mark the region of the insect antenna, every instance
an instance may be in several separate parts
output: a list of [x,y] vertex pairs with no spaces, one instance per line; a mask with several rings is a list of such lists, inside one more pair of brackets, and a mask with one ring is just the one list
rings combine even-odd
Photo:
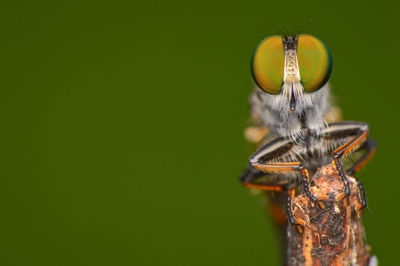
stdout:
[[302,33],[305,27],[309,25],[312,21],[313,23],[313,18],[309,18],[306,22],[301,25],[298,25],[294,27],[295,29],[296,35]]
[[276,24],[270,21],[267,21],[267,24],[270,24],[272,26],[278,31],[279,35],[286,37],[291,35],[290,34],[289,32],[285,27],[276,25]]

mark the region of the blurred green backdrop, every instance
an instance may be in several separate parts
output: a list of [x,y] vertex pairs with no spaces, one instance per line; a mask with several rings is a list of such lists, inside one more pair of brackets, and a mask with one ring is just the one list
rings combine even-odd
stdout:
[[317,36],[327,44],[333,54],[334,66],[331,84],[346,119],[370,122],[372,136],[378,141],[377,156],[359,175],[366,187],[370,211],[364,215],[368,241],[383,265],[393,265],[397,258],[399,233],[398,218],[400,175],[398,171],[398,118],[400,105],[398,3],[381,1],[368,4],[363,1],[206,1],[200,1],[54,2],[31,1],[2,4],[0,18],[1,46],[0,81],[1,151],[0,203],[1,209],[0,265],[277,265],[279,260],[275,233],[259,198],[253,196],[236,181],[254,147],[245,142],[242,133],[249,119],[247,99],[252,87],[249,63],[252,51],[260,40],[276,31],[267,21],[290,28],[301,25],[311,17],[315,20],[303,31]]

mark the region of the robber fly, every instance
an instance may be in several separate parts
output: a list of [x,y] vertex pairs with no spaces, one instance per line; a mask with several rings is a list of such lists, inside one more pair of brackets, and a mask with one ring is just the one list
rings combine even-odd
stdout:
[[[269,131],[270,135],[264,138],[263,145],[248,159],[249,166],[240,177],[240,181],[247,187],[264,190],[285,192],[289,195],[286,206],[288,221],[292,224],[299,225],[291,213],[291,200],[295,192],[303,190],[312,203],[320,203],[327,195],[313,195],[310,190],[310,177],[319,167],[332,163],[337,171],[344,186],[344,192],[338,198],[342,199],[351,194],[349,182],[346,174],[351,175],[365,165],[375,152],[375,144],[373,140],[367,137],[369,129],[366,123],[349,121],[333,122],[332,114],[338,109],[331,104],[330,88],[328,82],[332,69],[332,60],[329,50],[322,41],[313,36],[305,34],[290,36],[270,36],[263,40],[254,51],[251,63],[251,68],[256,87],[250,98],[252,109],[253,122],[262,134]],[[356,206],[358,212],[367,205],[364,191],[360,182],[358,181],[361,198],[360,203]],[[345,155],[352,155],[357,153],[361,154],[349,167],[345,167],[344,161]],[[323,209],[323,204],[318,205]]]

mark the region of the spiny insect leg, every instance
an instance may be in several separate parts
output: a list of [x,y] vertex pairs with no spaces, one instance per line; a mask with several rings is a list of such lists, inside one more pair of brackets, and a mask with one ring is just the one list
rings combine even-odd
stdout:
[[341,160],[345,155],[350,153],[354,150],[359,148],[365,141],[367,137],[368,133],[368,125],[364,123],[358,122],[338,122],[336,123],[331,123],[322,133],[322,138],[330,141],[334,141],[338,142],[341,141],[346,140],[344,144],[335,149],[332,153],[333,158],[332,162],[335,168],[338,172],[341,179],[345,187],[344,195],[338,195],[336,200],[341,200],[351,194],[349,181],[343,168],[341,162]]
[[262,171],[257,169],[250,166],[240,175],[239,179],[241,183],[245,186],[249,188],[253,188],[258,189],[269,191],[283,191],[287,190],[286,185],[281,184],[277,184],[273,182],[263,183],[259,182],[255,182],[256,179],[264,176],[267,180],[273,176],[267,174]]
[[304,189],[305,194],[309,197],[312,202],[314,203],[318,200],[317,199],[315,196],[314,197],[310,191],[310,182],[309,177],[308,170],[302,167],[304,166],[300,165],[299,168],[302,177],[302,181]]
[[296,229],[299,234],[303,233],[306,222],[302,219],[295,219],[293,214],[292,207],[292,201],[295,195],[295,189],[291,189],[289,192],[289,194],[286,205],[286,208],[288,220],[290,224],[295,225]]
[[317,203],[318,205],[321,209],[325,209],[325,205],[322,202],[322,200],[325,200],[329,198],[329,196],[321,194],[316,197],[310,192],[310,179],[309,175],[308,170],[303,167],[302,164],[299,167],[299,171],[300,171],[302,178],[302,182],[305,194],[306,194],[313,203]]
[[292,189],[289,191],[289,195],[287,200],[286,207],[287,215],[289,223],[293,225],[295,224],[295,221],[293,216],[292,207],[292,200],[294,196],[294,189]]
[[374,155],[376,151],[376,145],[375,141],[369,138],[366,139],[366,140],[360,148],[360,149],[364,149],[367,151],[366,152],[359,160],[355,162],[351,168],[346,171],[348,174],[349,175],[354,175],[355,171],[356,172],[369,162],[369,161]]
[[361,182],[357,179],[356,178],[358,188],[359,190],[359,198],[360,202],[355,208],[355,209],[357,213],[358,218],[361,218],[362,212],[363,209],[367,207],[367,200],[364,188]]
[[[350,169],[346,171],[348,174],[354,176],[355,171],[356,172],[366,164],[368,163],[375,153],[376,149],[376,145],[375,141],[369,138],[367,138],[367,139],[360,148],[360,150],[366,150],[366,153],[357,161],[356,161]],[[367,207],[367,201],[366,194],[364,188],[362,184],[358,179],[354,177],[356,180],[359,192],[358,197],[359,195],[359,201],[360,201],[355,208],[356,211],[359,218],[361,217],[363,209]]]
[[[260,148],[249,158],[249,162],[251,166],[260,170],[264,172],[300,172],[302,179],[305,193],[313,203],[317,202],[319,200],[326,199],[326,196],[322,195],[318,197],[313,196],[310,190],[310,185],[308,171],[302,166],[302,162],[297,161],[293,162],[284,162],[290,158],[294,158],[292,149],[294,145],[290,140],[283,138],[278,138],[268,143]],[[320,208],[324,208],[323,204],[319,204]]]

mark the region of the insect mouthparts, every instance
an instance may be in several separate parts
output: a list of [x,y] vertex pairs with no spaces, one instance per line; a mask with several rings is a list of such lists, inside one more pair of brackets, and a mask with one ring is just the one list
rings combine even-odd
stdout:
[[290,109],[291,111],[295,111],[296,103],[294,99],[295,98],[292,98],[290,104]]
[[295,111],[296,106],[296,102],[293,89],[292,90],[290,102],[290,109],[291,111]]

